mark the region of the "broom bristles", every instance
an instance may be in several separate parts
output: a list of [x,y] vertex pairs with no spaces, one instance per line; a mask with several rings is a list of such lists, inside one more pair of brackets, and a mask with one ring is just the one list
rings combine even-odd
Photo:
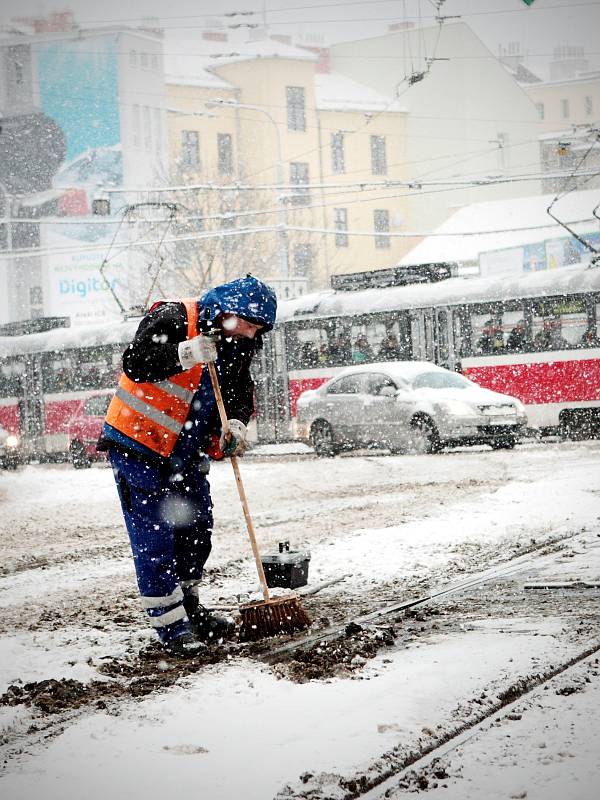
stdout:
[[240,641],[255,641],[285,633],[291,633],[304,629],[310,625],[310,618],[302,606],[297,595],[289,595],[284,597],[272,598],[268,602],[262,601],[244,604],[240,607],[241,625],[239,636]]

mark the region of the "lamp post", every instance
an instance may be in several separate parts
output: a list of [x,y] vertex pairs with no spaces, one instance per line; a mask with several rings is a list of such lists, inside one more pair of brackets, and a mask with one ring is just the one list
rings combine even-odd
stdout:
[[[253,110],[263,114],[272,124],[275,130],[277,145],[277,161],[276,165],[277,175],[277,183],[281,186],[284,182],[284,173],[281,137],[277,123],[271,114],[259,105],[241,103],[234,100],[226,100],[218,98],[204,103],[207,108],[226,107]],[[278,216],[279,266],[280,278],[286,280],[289,276],[288,246],[287,237],[287,212],[281,195],[278,200],[279,205]]]

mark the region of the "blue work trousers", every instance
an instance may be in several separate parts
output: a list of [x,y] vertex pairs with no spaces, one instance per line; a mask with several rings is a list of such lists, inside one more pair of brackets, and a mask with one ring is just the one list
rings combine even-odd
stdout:
[[109,452],[133,555],[139,589],[144,607],[162,642],[168,642],[190,629],[183,603],[185,589],[191,587],[201,579],[204,565],[210,553],[213,521],[209,482],[206,477],[209,462],[207,456],[194,459],[193,463],[176,471],[149,462],[140,457],[112,448]]

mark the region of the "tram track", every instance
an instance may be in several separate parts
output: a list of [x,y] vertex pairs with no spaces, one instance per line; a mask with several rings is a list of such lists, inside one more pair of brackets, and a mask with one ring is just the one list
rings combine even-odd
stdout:
[[[305,786],[296,792],[289,785],[283,793],[278,794],[274,800],[327,800],[334,796],[338,800],[391,800],[406,791],[404,778],[428,767],[477,735],[486,731],[501,712],[505,718],[529,694],[548,685],[552,680],[587,661],[599,663],[600,639],[596,641],[558,664],[549,665],[546,669],[521,677],[498,692],[496,700],[487,706],[485,710],[446,729],[442,735],[420,748],[407,749],[399,746],[387,752],[358,774],[350,776],[338,776],[334,784],[329,775],[327,787],[322,787],[325,793],[309,779],[304,781]],[[426,787],[428,782],[421,780],[421,788]],[[415,786],[419,786],[418,777]]]
[[[99,668],[102,679],[76,686],[67,680],[43,681],[18,686],[0,697],[0,705],[30,707],[24,714],[5,730],[0,740],[0,772],[7,768],[12,759],[29,754],[58,736],[84,716],[99,709],[118,714],[119,703],[127,700],[140,699],[173,686],[177,681],[200,671],[207,666],[244,656],[269,664],[282,676],[286,675],[286,664],[298,657],[311,663],[311,651],[323,650],[323,646],[340,638],[351,639],[348,647],[360,647],[362,639],[373,645],[370,655],[395,643],[393,637],[379,635],[381,630],[396,623],[414,609],[434,603],[461,592],[477,588],[488,582],[504,579],[530,567],[536,559],[552,559],[565,543],[582,535],[579,530],[534,546],[509,561],[471,575],[413,599],[391,603],[362,615],[349,618],[342,623],[286,643],[274,649],[272,641],[251,644],[225,643],[211,650],[209,658],[201,662],[183,663],[165,659],[154,646],[141,651],[137,657],[121,659],[106,658]],[[305,604],[313,603],[310,593],[306,592]],[[326,581],[319,589],[327,588],[335,581]],[[376,634],[369,640],[369,633]]]

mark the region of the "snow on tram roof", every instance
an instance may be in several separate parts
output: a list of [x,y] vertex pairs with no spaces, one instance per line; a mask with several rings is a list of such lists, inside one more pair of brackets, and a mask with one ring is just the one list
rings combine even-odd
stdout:
[[47,331],[29,334],[13,336],[0,336],[0,357],[6,357],[26,353],[61,351],[72,349],[89,348],[130,342],[141,320],[137,317],[118,322],[106,323],[100,323],[92,325],[56,328]]
[[352,291],[344,290],[327,290],[284,301],[279,304],[277,319],[279,323],[297,319],[307,319],[345,315],[356,315],[384,311],[466,303],[472,303],[577,293],[600,292],[600,268],[581,264],[512,277],[508,276],[483,278],[473,277],[456,277],[433,283],[408,285]]

